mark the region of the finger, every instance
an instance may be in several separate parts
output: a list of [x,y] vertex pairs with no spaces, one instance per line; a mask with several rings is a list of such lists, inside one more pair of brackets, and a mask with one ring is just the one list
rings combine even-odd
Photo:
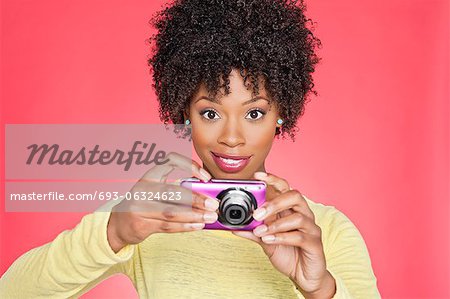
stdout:
[[180,154],[174,152],[170,152],[165,158],[165,164],[156,165],[145,173],[142,179],[147,180],[153,182],[164,182],[170,172],[176,168],[179,168],[188,172],[191,172],[193,176],[198,178],[204,181],[209,181],[212,176],[195,161],[187,157]]
[[250,231],[232,231],[233,234],[250,240],[255,242],[259,244],[261,244],[262,243],[261,238],[258,237]]
[[289,191],[290,189],[288,182],[285,180],[272,174],[270,174],[262,172],[255,172],[254,177],[256,179],[264,181],[269,185],[273,186],[276,190],[282,193]]
[[218,218],[218,214],[216,212],[206,211],[192,208],[184,208],[176,207],[172,205],[166,205],[166,207],[162,209],[156,209],[153,211],[148,211],[144,213],[140,213],[140,216],[145,219],[150,219],[161,220],[169,222],[190,223],[212,223],[216,222]]
[[[190,158],[175,152],[170,152],[167,157],[168,161],[166,162],[171,169],[162,173],[159,173],[161,182],[166,182],[167,178],[171,171],[175,168],[179,168],[188,172],[190,171],[193,176],[198,178],[204,181],[208,181],[211,179],[211,175],[204,169],[194,160]],[[163,167],[161,170],[162,171],[166,170]],[[158,173],[155,174],[158,175]],[[161,165],[163,164],[158,164]]]
[[216,211],[219,207],[219,200],[216,198],[210,197],[207,195],[194,191],[188,190],[180,192],[179,198],[175,197],[174,200],[145,200],[141,203],[137,203],[138,207],[133,210],[136,211],[156,211],[164,209],[169,205],[175,206],[177,208],[183,210],[187,208],[197,209],[207,211]]
[[295,230],[299,230],[309,234],[320,235],[320,228],[313,222],[311,218],[305,216],[300,213],[294,213],[287,216],[280,218],[269,224],[263,224],[256,227],[253,232],[256,236],[261,237],[266,235],[270,235],[282,232],[287,232]]
[[276,234],[263,236],[261,239],[265,244],[278,245],[282,245],[300,247],[305,250],[312,252],[320,247],[321,242],[320,238],[315,237],[300,231],[293,231],[289,232],[279,233]]
[[296,190],[290,190],[285,193],[281,194],[271,201],[270,202],[266,202],[260,207],[254,211],[253,216],[255,219],[260,221],[264,219],[287,209],[291,209],[295,212],[301,213],[308,217],[312,218],[314,221],[314,215],[308,205],[306,201],[301,194],[301,193]]
[[276,248],[276,246],[273,246],[269,244],[264,243],[261,239],[261,238],[257,236],[250,231],[232,231],[233,234],[247,239],[259,244],[262,248],[266,255],[270,257],[273,255]]
[[146,225],[149,230],[158,233],[167,233],[186,232],[200,230],[204,228],[205,227],[205,223],[188,223],[172,222],[161,220],[153,219],[149,219],[147,220],[146,221]]
[[140,209],[143,210],[151,210],[158,209],[158,204],[165,204],[180,205],[212,211],[216,211],[219,207],[219,203],[218,199],[192,190],[186,187],[169,184],[141,181],[135,185],[132,190],[133,194],[130,198],[135,200],[138,199],[141,203],[137,204],[137,207],[134,207],[136,211]]
[[193,208],[201,209],[209,211],[216,211],[219,207],[219,200],[216,198],[210,197],[204,194],[194,191],[192,191],[193,198],[192,205]]

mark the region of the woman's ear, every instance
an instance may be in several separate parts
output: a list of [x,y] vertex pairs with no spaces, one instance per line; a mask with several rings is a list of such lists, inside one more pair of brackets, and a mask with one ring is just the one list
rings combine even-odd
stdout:
[[281,126],[282,126],[284,122],[281,116],[279,114],[276,119],[276,126],[277,128],[281,128]]
[[276,119],[276,122],[275,135],[280,135],[281,133],[281,128],[284,122],[280,115],[278,115]]

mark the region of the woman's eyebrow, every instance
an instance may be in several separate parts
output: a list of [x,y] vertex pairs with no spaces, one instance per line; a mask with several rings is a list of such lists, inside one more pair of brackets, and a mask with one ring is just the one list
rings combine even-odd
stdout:
[[[270,101],[266,98],[262,96],[257,96],[247,101],[242,104],[244,106],[257,101],[261,99],[266,100],[270,105]],[[203,99],[210,101],[217,104],[221,105],[221,103],[218,99],[214,98],[210,98],[205,96],[201,96],[193,103],[195,103]]]
[[219,101],[215,98],[211,98],[204,96],[199,97],[197,100],[196,99],[194,103],[195,103],[203,99],[206,100],[216,103],[220,105],[221,104],[220,101]]
[[270,101],[266,98],[262,96],[257,96],[243,103],[243,106],[259,100],[261,99],[266,100],[270,105]]

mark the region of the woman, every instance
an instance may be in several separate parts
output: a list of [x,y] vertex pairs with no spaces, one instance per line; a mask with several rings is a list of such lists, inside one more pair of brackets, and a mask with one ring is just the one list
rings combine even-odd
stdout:
[[275,136],[287,134],[294,139],[296,122],[303,112],[306,98],[313,88],[312,74],[318,61],[315,51],[320,42],[307,27],[303,4],[278,0],[207,0],[179,0],[159,13],[154,23],[159,33],[154,37],[155,52],[149,63],[152,67],[163,122],[183,123],[192,127],[192,142],[204,166],[177,154],[169,154],[169,163],[150,169],[131,191],[148,190],[149,181],[162,181],[173,168],[192,170],[193,176],[207,181],[211,178],[264,180],[268,186],[266,204],[254,211],[253,217],[265,223],[248,232],[203,230],[204,226],[217,220],[218,200],[196,193],[191,209],[176,211],[164,208],[143,212],[142,202],[123,201],[111,208],[110,213],[95,213],[85,216],[75,229],[61,233],[53,242],[30,251],[17,260],[2,278],[0,287],[2,298],[17,297],[77,297],[114,273],[123,273],[130,277],[141,298],[380,298],[364,241],[355,226],[338,210],[311,201],[294,188],[294,184],[266,171],[264,163]]

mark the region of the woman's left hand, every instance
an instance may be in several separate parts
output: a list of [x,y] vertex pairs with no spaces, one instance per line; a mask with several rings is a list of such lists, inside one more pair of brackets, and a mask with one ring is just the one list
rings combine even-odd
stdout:
[[293,281],[305,298],[332,298],[336,290],[335,280],[327,270],[321,237],[321,229],[315,222],[315,217],[301,193],[296,190],[291,190],[286,180],[282,179],[271,174],[258,172],[254,174],[255,179],[265,181],[267,185],[266,202],[253,213],[254,219],[265,222],[251,231],[233,231],[233,234],[252,240],[261,245],[274,267]]

